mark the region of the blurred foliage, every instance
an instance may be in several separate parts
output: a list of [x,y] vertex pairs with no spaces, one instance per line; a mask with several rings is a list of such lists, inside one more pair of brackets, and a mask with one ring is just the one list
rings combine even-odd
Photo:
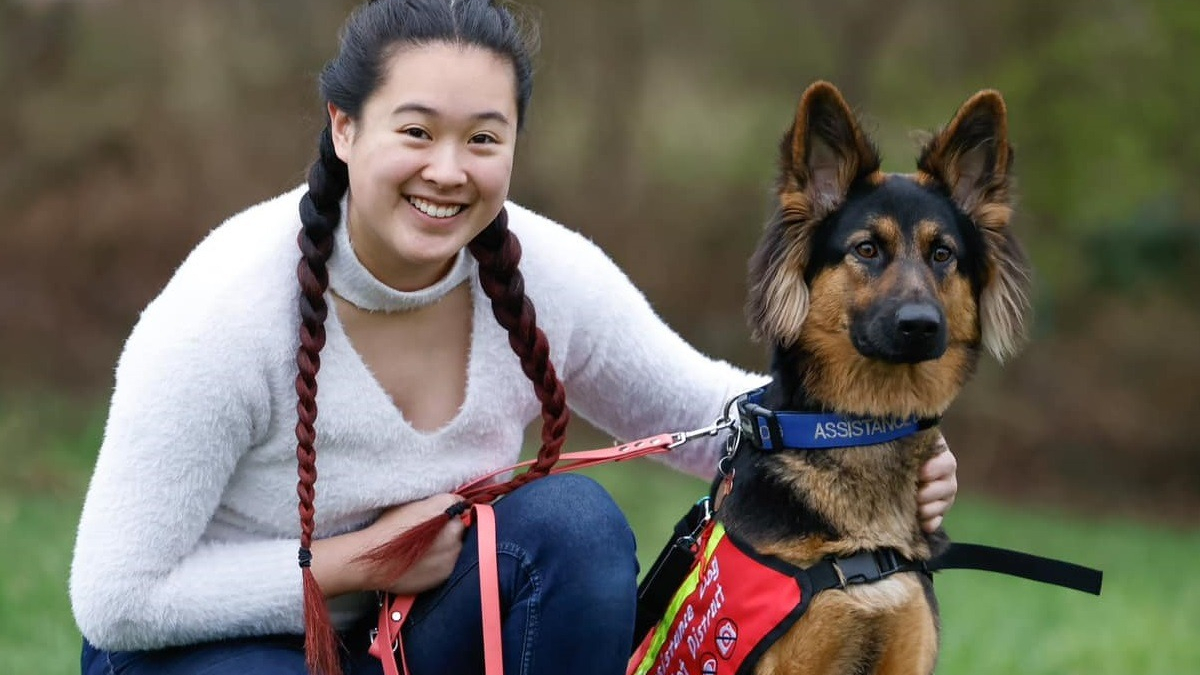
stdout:
[[[947,421],[966,478],[1018,492],[1084,498],[1118,491],[1123,502],[1199,501],[1200,307],[1195,299],[1200,266],[1200,136],[1188,126],[1200,115],[1200,84],[1188,64],[1200,63],[1200,6],[1188,0],[1082,0],[961,3],[932,0],[611,0],[604,2],[523,0],[523,9],[541,25],[542,47],[529,126],[520,150],[513,197],[595,238],[630,274],[673,326],[704,350],[755,368],[765,367],[761,346],[749,344],[741,314],[745,264],[769,207],[778,139],[790,123],[799,93],[813,79],[830,79],[858,107],[883,151],[886,170],[910,171],[915,158],[914,129],[936,129],[975,90],[994,86],[1008,101],[1020,189],[1019,228],[1038,269],[1037,322],[1032,348],[1002,370],[987,364]],[[0,201],[6,212],[0,256],[0,387],[12,390],[35,383],[98,393],[107,389],[119,346],[139,312],[194,243],[224,217],[301,181],[323,119],[314,76],[336,48],[336,29],[354,3],[347,0],[0,0]]]

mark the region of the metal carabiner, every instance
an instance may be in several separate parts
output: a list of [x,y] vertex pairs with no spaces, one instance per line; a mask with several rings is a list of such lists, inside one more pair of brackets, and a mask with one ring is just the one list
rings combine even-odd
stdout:
[[724,406],[722,415],[714,423],[699,429],[672,434],[673,441],[667,448],[672,449],[701,436],[714,436],[724,430],[734,430],[736,440],[727,443],[727,452],[740,441],[741,431],[738,417],[735,413],[737,402],[746,395],[741,393],[728,401]]
[[666,448],[673,449],[696,438],[707,436],[714,436],[724,430],[731,429],[735,427],[734,421],[726,417],[722,417],[710,425],[697,429],[683,432],[679,432],[672,434],[673,441]]

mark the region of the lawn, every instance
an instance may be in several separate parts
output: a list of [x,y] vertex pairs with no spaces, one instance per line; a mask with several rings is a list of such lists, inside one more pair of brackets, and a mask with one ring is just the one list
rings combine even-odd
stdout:
[[[1082,518],[974,497],[967,485],[947,524],[956,539],[1015,548],[1104,569],[1105,589],[1101,598],[1012,578],[971,571],[946,571],[936,579],[943,620],[943,648],[939,674],[1169,675],[1200,672],[1200,581],[1195,562],[1200,556],[1200,528],[1186,531],[1147,523]],[[75,524],[101,425],[96,415],[81,415],[69,406],[0,398],[0,514],[0,539],[5,545],[6,571],[0,584],[0,674],[65,675],[78,672],[78,636],[70,616],[65,587]],[[639,537],[643,570],[653,559],[678,515],[706,488],[703,484],[644,460],[591,470],[628,513]]]

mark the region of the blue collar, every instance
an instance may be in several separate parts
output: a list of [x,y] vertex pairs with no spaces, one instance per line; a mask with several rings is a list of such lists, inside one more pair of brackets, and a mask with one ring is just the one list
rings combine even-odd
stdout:
[[920,419],[913,417],[906,420],[878,417],[858,417],[831,413],[772,411],[760,405],[766,388],[762,387],[745,394],[736,401],[742,436],[751,440],[758,449],[768,451],[787,449],[800,450],[842,448],[886,443],[934,426],[939,419]]

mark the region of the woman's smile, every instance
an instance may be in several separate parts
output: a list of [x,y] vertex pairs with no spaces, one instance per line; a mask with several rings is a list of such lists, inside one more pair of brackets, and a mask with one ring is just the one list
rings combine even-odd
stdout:
[[428,217],[438,221],[446,221],[461,213],[469,207],[465,204],[440,202],[415,196],[405,196],[406,200],[415,210]]

